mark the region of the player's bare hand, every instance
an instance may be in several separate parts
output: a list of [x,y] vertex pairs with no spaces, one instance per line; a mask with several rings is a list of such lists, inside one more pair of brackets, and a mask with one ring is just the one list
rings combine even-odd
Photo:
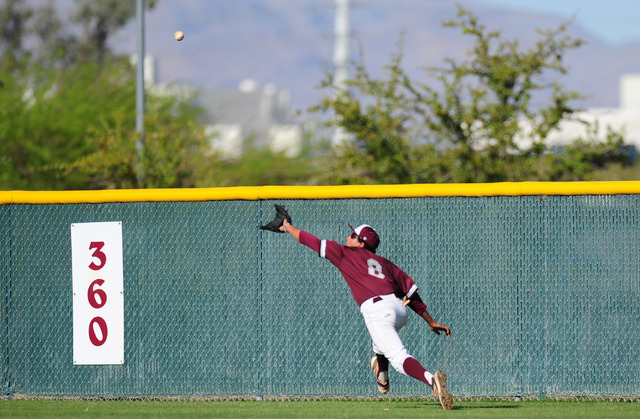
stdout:
[[435,333],[440,336],[440,332],[444,332],[448,337],[451,337],[451,332],[449,328],[447,326],[437,323],[433,322],[435,323],[429,325],[430,329]]
[[411,301],[410,300],[407,296],[404,296],[403,299],[403,307],[405,307],[409,304],[410,304]]

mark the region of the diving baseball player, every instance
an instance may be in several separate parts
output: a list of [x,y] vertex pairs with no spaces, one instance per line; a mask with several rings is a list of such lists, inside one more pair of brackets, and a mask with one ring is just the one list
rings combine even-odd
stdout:
[[434,375],[428,371],[415,359],[409,354],[399,336],[398,332],[407,322],[407,305],[427,322],[431,330],[439,335],[441,331],[451,338],[451,331],[447,326],[437,323],[429,314],[425,305],[418,294],[418,288],[413,279],[390,261],[374,253],[380,242],[377,232],[370,225],[362,225],[354,229],[349,225],[352,232],[346,239],[346,245],[342,245],[332,240],[322,240],[309,233],[294,227],[291,223],[291,218],[283,207],[276,206],[277,214],[275,220],[261,228],[279,232],[287,232],[302,244],[318,252],[319,256],[327,259],[338,268],[348,285],[356,302],[359,306],[373,343],[374,356],[371,361],[371,367],[375,375],[379,391],[386,394],[389,390],[388,367],[389,363],[399,372],[417,379],[432,387],[434,393],[445,411],[453,409],[453,399],[445,386],[446,376],[443,371],[436,371]]

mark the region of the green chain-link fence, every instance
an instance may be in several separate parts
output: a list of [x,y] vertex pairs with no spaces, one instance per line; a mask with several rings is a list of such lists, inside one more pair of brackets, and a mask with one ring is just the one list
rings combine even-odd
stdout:
[[[442,197],[362,199],[302,199],[30,205],[0,204],[0,347],[2,356],[0,389],[4,395],[67,397],[355,397],[378,396],[368,362],[372,354],[369,339],[357,307],[336,268],[287,235],[260,231],[256,226],[273,218],[273,202],[283,204],[290,210],[295,225],[320,237],[345,242],[351,224],[369,223],[379,231],[382,241],[378,253],[391,259],[414,278],[433,318],[451,327],[453,337],[436,336],[413,312],[401,334],[410,352],[429,370],[442,369],[448,373],[450,391],[456,396],[610,397],[624,399],[640,397],[640,195],[581,195],[576,196]],[[73,366],[70,223],[117,221],[123,222],[125,361],[123,365]],[[427,388],[421,383],[391,371],[391,396],[427,396]]]

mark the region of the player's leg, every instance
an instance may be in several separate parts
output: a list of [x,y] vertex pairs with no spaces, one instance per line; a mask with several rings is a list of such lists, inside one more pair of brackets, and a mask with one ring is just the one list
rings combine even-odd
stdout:
[[[442,371],[438,371],[440,382],[414,358],[408,353],[397,331],[406,324],[407,316],[406,309],[399,299],[386,299],[375,306],[370,301],[362,304],[361,309],[368,330],[372,339],[375,354],[382,354],[398,372],[412,377],[419,380],[432,387],[434,394],[438,392],[439,401],[445,410],[453,409],[453,399],[445,387],[446,377]],[[374,360],[378,362],[378,356]]]
[[434,385],[433,384],[433,375],[422,366],[416,359],[409,355],[403,362],[403,368],[406,374],[421,381],[430,386]]
[[452,396],[448,391],[445,385],[446,381],[446,374],[442,371],[436,371],[433,381],[433,390],[439,401],[444,410],[452,410],[454,405]]
[[371,361],[371,368],[374,374],[378,387],[379,393],[385,394],[389,391],[390,383],[389,384],[388,367],[389,363],[385,356],[381,354],[375,354]]
[[444,410],[449,410],[453,409],[453,399],[446,387],[446,374],[442,371],[436,371],[435,375],[429,372],[416,360],[410,356],[403,361],[403,368],[408,375],[426,383],[426,384],[431,386],[433,395],[437,398]]
[[[366,302],[360,307],[368,330],[373,342],[373,349],[376,354],[382,354],[387,361],[400,373],[411,376],[431,386],[432,382],[432,374],[428,372],[413,358],[409,355],[397,331],[406,324],[407,316],[406,308],[402,304],[395,296],[390,297],[376,303]],[[378,370],[383,370],[381,364]]]
[[[389,327],[393,329],[394,320],[396,316],[394,312],[394,308],[391,306],[380,297],[376,297],[375,299],[369,300],[361,306],[361,311],[370,334],[375,333],[379,334],[382,327]],[[389,372],[388,373],[389,364],[389,360],[385,353],[388,352],[388,345],[382,346],[377,345],[378,340],[372,338],[372,348],[375,356],[371,359],[370,364],[380,392],[384,394],[388,392],[390,387]],[[399,342],[401,349],[403,347],[401,342]]]

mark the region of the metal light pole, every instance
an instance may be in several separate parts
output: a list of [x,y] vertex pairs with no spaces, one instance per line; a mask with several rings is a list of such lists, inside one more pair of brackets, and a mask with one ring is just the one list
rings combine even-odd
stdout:
[[[334,31],[335,40],[334,41],[334,74],[333,93],[335,97],[345,92],[348,75],[349,48],[350,32],[349,0],[335,0],[336,8]],[[332,138],[332,146],[335,148],[343,145],[350,139],[348,134],[341,126],[335,126]]]
[[139,187],[144,187],[144,166],[143,162],[145,142],[144,137],[145,92],[144,79],[144,58],[145,54],[144,41],[144,0],[136,0],[137,32],[137,60],[136,83],[136,131],[139,135],[136,145],[138,156],[137,178]]

